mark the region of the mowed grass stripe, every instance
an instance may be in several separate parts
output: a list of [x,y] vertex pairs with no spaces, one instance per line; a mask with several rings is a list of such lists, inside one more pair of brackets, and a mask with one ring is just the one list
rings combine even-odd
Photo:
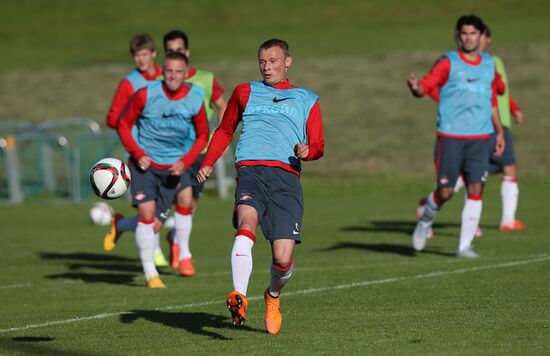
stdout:
[[[392,277],[383,279],[357,282],[332,286],[305,289],[297,291],[285,292],[285,297],[338,290],[352,288],[391,283],[401,281],[408,280],[433,278],[447,275],[465,273],[493,269],[514,267],[534,263],[550,261],[550,256],[544,254],[537,258],[517,261],[511,261],[497,264],[457,269],[449,271],[440,271],[417,275],[410,277]],[[0,330],[0,334],[59,325],[83,321],[103,319],[111,317],[135,313],[128,311],[121,311],[123,312],[105,313],[84,317],[77,317],[69,319],[29,325],[18,327],[14,327]],[[199,303],[195,303],[154,308],[157,310],[167,310],[182,309],[206,306],[222,303],[218,300]],[[247,299],[250,300],[260,300],[264,296],[254,296]]]

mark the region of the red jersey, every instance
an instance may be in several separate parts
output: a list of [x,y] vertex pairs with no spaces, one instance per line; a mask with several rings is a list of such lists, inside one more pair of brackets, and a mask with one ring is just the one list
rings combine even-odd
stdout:
[[[121,81],[114,95],[111,106],[108,112],[106,122],[109,127],[116,128],[118,120],[130,99],[137,91],[144,86],[135,87],[127,77]],[[155,64],[154,69],[155,73],[151,75],[147,72],[139,72],[146,81],[158,80],[162,75],[162,68]]]

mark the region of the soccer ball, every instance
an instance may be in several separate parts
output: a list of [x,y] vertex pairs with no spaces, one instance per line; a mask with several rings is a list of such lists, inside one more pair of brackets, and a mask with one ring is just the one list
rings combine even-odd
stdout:
[[95,202],[92,206],[89,212],[89,217],[91,222],[96,225],[105,226],[110,224],[112,218],[113,210],[111,206],[104,202]]
[[128,166],[121,161],[115,158],[104,158],[93,165],[90,172],[90,183],[96,195],[101,198],[106,199],[115,199],[123,195],[127,190],[131,181],[131,176]]

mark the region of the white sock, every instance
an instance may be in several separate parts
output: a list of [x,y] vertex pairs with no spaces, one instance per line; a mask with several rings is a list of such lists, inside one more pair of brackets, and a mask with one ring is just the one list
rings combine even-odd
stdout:
[[504,176],[501,186],[502,210],[502,214],[501,225],[510,225],[514,223],[518,203],[519,191],[518,185],[516,180],[512,177]]
[[160,233],[158,232],[156,233],[155,234],[155,247],[154,254],[155,256],[158,252],[159,253],[163,254],[162,250],[160,246]]
[[137,227],[138,221],[138,215],[134,215],[136,216],[127,217],[120,219],[116,224],[117,233],[118,232],[132,231],[135,232]]
[[[231,263],[233,283],[233,289],[246,296],[250,276],[252,272],[253,263],[252,254],[252,249],[255,239],[255,235],[245,230],[239,230],[235,238],[233,247],[231,253]],[[246,236],[242,234],[246,232]]]
[[470,248],[473,240],[476,229],[478,228],[482,210],[482,201],[480,197],[475,197],[473,200],[471,195],[466,201],[462,212],[461,225],[460,237],[459,244],[459,252]]
[[147,280],[156,275],[158,275],[154,262],[155,241],[154,222],[146,223],[138,220],[136,231],[136,242],[145,275],[145,279]]
[[462,175],[459,175],[459,176],[455,184],[454,191],[455,193],[459,191],[465,186],[465,184],[464,179]]
[[279,297],[281,289],[285,286],[291,277],[294,265],[294,260],[291,264],[287,269],[283,270],[273,264],[271,266],[271,282],[269,288],[269,294],[274,297]]
[[174,242],[178,243],[179,247],[179,259],[180,261],[187,258],[191,258],[192,256],[189,245],[190,238],[192,227],[192,209],[183,209],[177,208],[177,210],[174,214]]
[[430,192],[426,198],[424,206],[424,210],[422,215],[420,218],[420,222],[427,225],[431,225],[434,219],[438,212],[439,208],[439,207],[435,200],[435,192]]

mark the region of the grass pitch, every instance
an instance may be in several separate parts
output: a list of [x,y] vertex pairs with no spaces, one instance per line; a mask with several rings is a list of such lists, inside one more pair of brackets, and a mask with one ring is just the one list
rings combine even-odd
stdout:
[[[547,181],[525,180],[521,186],[520,218],[529,226],[524,232],[501,233],[497,230],[500,214],[497,179],[491,180],[486,195],[482,220],[483,237],[476,239],[476,250],[484,256],[478,260],[466,260],[453,257],[457,245],[462,197],[457,195],[437,218],[435,239],[429,241],[426,252],[415,253],[409,245],[417,199],[431,188],[431,182],[417,180],[353,179],[344,181],[304,177],[306,201],[306,213],[303,230],[303,244],[297,248],[295,273],[282,298],[284,325],[278,336],[265,334],[263,324],[264,305],[261,295],[269,280],[269,246],[260,236],[254,250],[254,269],[249,288],[249,320],[244,327],[233,327],[223,301],[231,286],[229,255],[234,231],[230,227],[231,202],[218,200],[207,194],[203,198],[194,222],[192,248],[198,273],[195,278],[183,279],[167,268],[162,270],[162,277],[169,287],[165,290],[145,289],[132,233],[123,237],[117,249],[108,254],[101,251],[101,237],[105,229],[87,222],[87,205],[58,204],[45,207],[37,202],[18,207],[0,207],[1,240],[0,317],[0,354],[51,354],[66,355],[202,353],[307,354],[319,353],[336,354],[544,354],[550,346],[549,252],[546,246],[545,221],[540,212],[549,198]],[[127,213],[133,213],[123,201],[116,201],[116,208]]]

